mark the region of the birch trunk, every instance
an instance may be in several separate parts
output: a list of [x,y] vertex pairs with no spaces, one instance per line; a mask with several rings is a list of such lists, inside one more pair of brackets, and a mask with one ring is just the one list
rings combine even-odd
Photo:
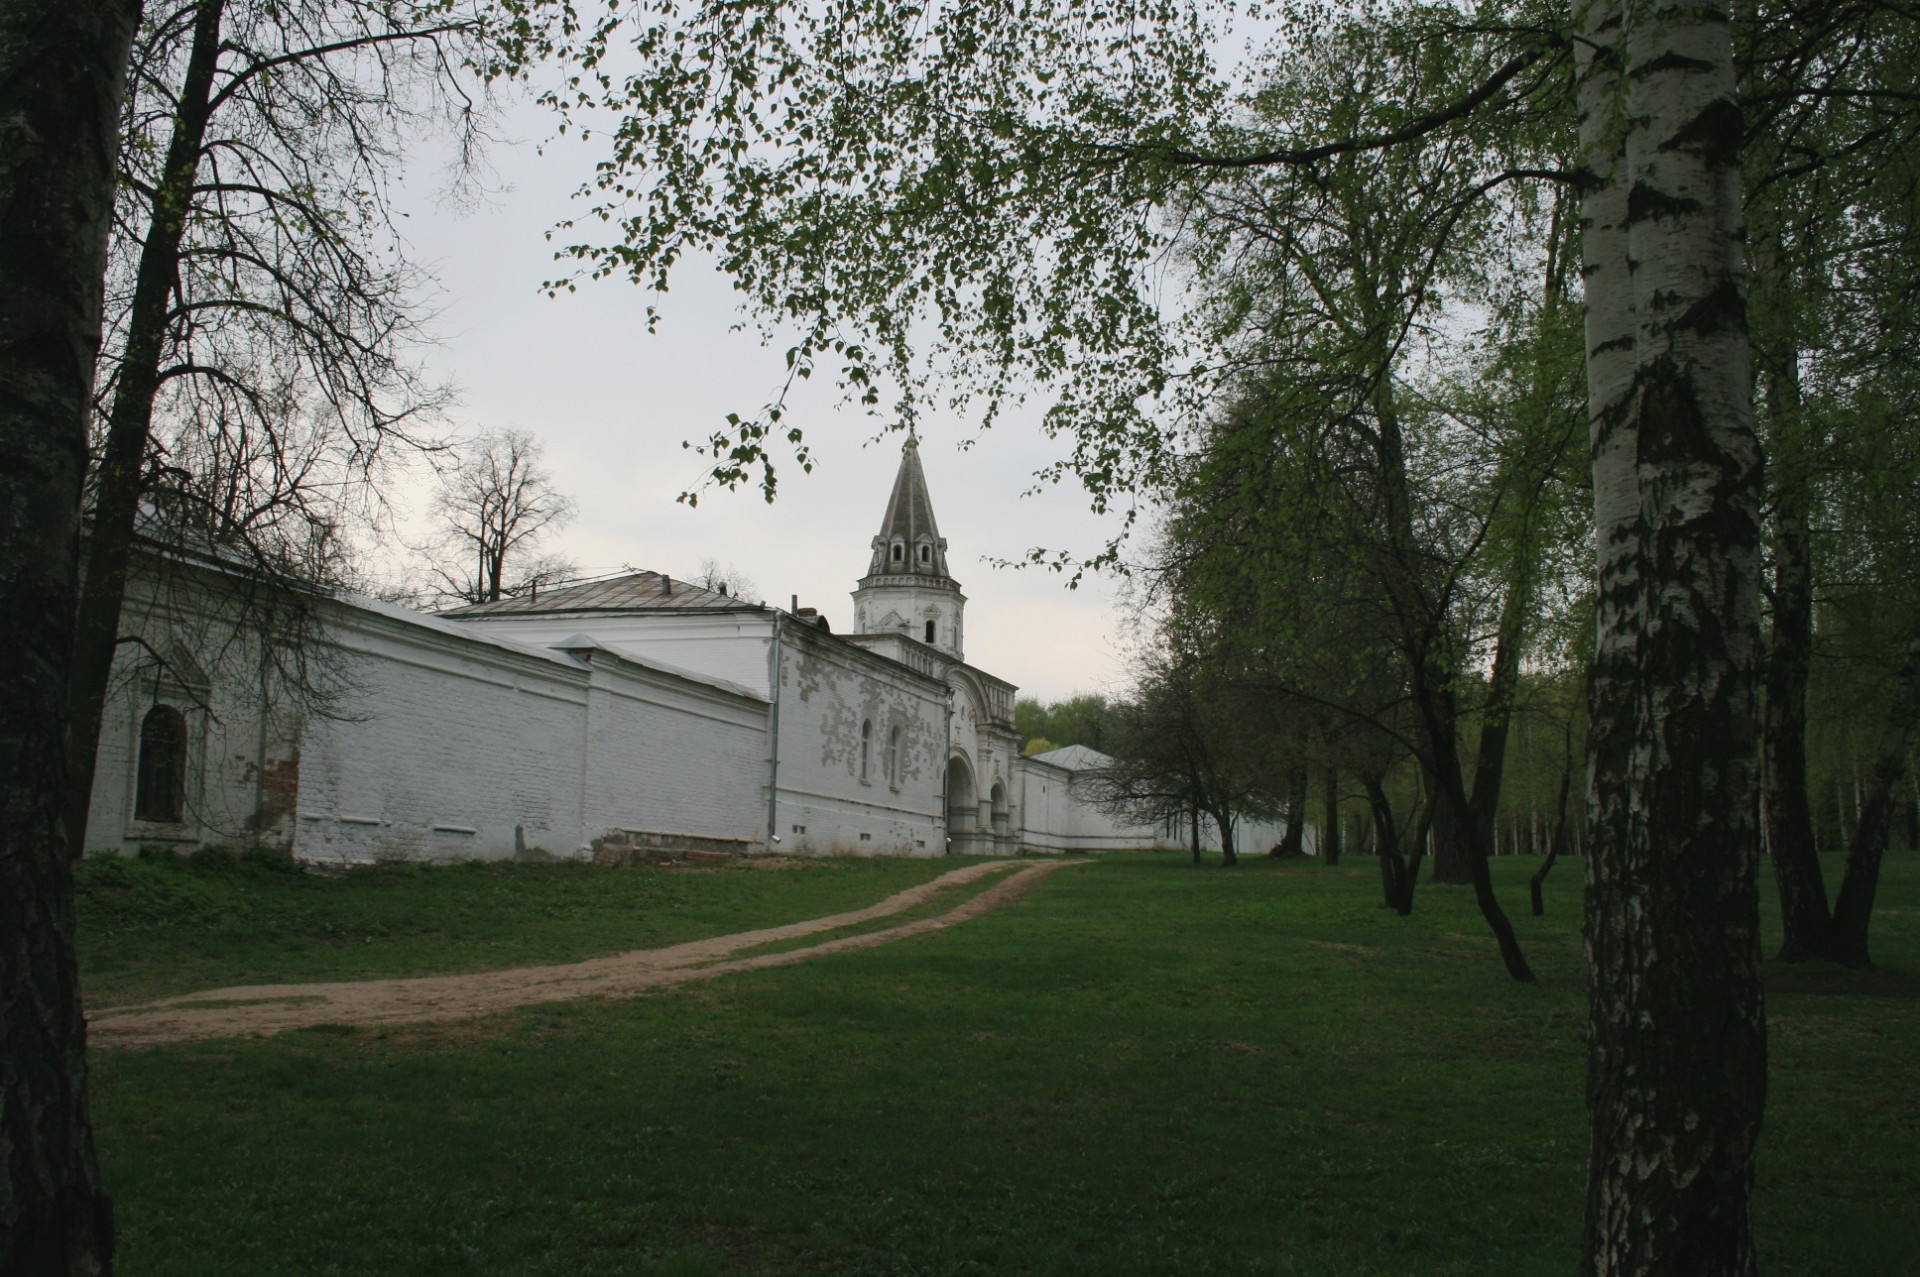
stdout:
[[111,1204],[101,1185],[88,1114],[84,1024],[75,958],[72,880],[61,810],[66,776],[66,686],[71,659],[77,580],[78,525],[94,367],[100,341],[105,260],[126,68],[140,5],[133,0],[8,0],[0,6],[0,457],[0,696],[0,1044],[0,1271],[12,1277],[110,1272],[112,1257]]
[[1583,205],[1590,427],[1594,472],[1599,594],[1591,705],[1587,914],[1590,1154],[1583,1271],[1590,1274],[1754,1274],[1750,1200],[1766,1082],[1757,900],[1760,453],[1753,433],[1742,256],[1741,115],[1736,102],[1729,14],[1725,0],[1687,9],[1598,0],[1579,6],[1581,139],[1588,169]]

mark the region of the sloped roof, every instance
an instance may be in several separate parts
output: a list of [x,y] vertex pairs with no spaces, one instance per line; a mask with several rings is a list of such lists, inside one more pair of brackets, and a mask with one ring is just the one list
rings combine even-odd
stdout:
[[[902,447],[901,460],[879,532],[873,540],[868,576],[914,576],[936,578],[950,578],[945,553],[946,543],[938,532],[922,465],[918,456],[919,440],[911,432]],[[896,541],[905,546],[901,563],[890,559],[890,548]],[[930,545],[930,562],[921,563],[918,547],[923,541]]]
[[656,572],[643,571],[597,580],[585,581],[497,601],[458,607],[438,615],[457,618],[510,614],[542,614],[576,612],[687,610],[744,610],[758,607],[738,598]]
[[1030,756],[1031,758],[1073,771],[1092,771],[1103,770],[1111,766],[1115,760],[1110,756],[1079,743]]

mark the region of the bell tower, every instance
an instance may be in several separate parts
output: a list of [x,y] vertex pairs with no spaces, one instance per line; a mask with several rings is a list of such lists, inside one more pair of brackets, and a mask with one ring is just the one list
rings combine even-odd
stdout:
[[856,633],[901,633],[934,647],[957,660],[964,660],[964,597],[957,582],[949,575],[946,557],[947,542],[938,532],[921,462],[917,435],[910,430],[902,449],[901,460],[878,534],[872,540],[869,567],[853,592]]

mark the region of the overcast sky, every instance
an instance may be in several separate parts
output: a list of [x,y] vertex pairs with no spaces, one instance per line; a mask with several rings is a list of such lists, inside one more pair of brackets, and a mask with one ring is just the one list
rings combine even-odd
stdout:
[[[727,281],[709,270],[687,269],[665,297],[650,297],[634,284],[610,279],[549,299],[538,286],[560,272],[545,231],[583,207],[568,196],[590,170],[594,146],[565,140],[536,153],[547,126],[537,113],[523,109],[506,123],[516,141],[492,149],[496,191],[481,208],[455,208],[434,197],[434,165],[419,158],[401,200],[414,259],[438,279],[436,331],[443,343],[428,355],[429,368],[459,390],[455,421],[464,429],[518,427],[541,439],[556,486],[577,501],[580,514],[552,545],[590,573],[630,566],[690,576],[708,556],[747,575],[768,602],[818,607],[839,631],[851,627],[850,590],[863,571],[899,459],[900,434],[869,442],[884,422],[838,404],[829,376],[789,400],[789,419],[804,429],[816,462],[812,475],[782,465],[778,501],[769,507],[755,489],[707,492],[694,510],[674,498],[702,480],[701,458],[680,445],[720,427],[727,412],[754,413],[774,395],[784,373],[784,346],[764,347],[753,333],[731,331],[740,319]],[[982,433],[971,423],[939,415],[922,424],[923,460],[950,566],[968,598],[967,658],[1045,701],[1123,683],[1121,627],[1112,582],[1099,579],[1070,592],[1058,574],[992,567],[988,558],[1018,558],[1032,545],[1091,554],[1108,534],[1077,487],[1062,486],[1022,499],[1035,471],[1056,455],[1027,412]],[[659,334],[646,333],[644,311],[650,299],[666,313]]]

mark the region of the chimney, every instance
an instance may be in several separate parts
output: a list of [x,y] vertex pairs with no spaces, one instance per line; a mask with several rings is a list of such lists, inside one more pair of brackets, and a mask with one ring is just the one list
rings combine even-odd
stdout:
[[661,578],[662,585],[661,592],[663,596],[671,595],[672,591],[672,581],[670,576],[662,573]]
[[796,594],[791,595],[790,612],[798,615],[799,607]]

